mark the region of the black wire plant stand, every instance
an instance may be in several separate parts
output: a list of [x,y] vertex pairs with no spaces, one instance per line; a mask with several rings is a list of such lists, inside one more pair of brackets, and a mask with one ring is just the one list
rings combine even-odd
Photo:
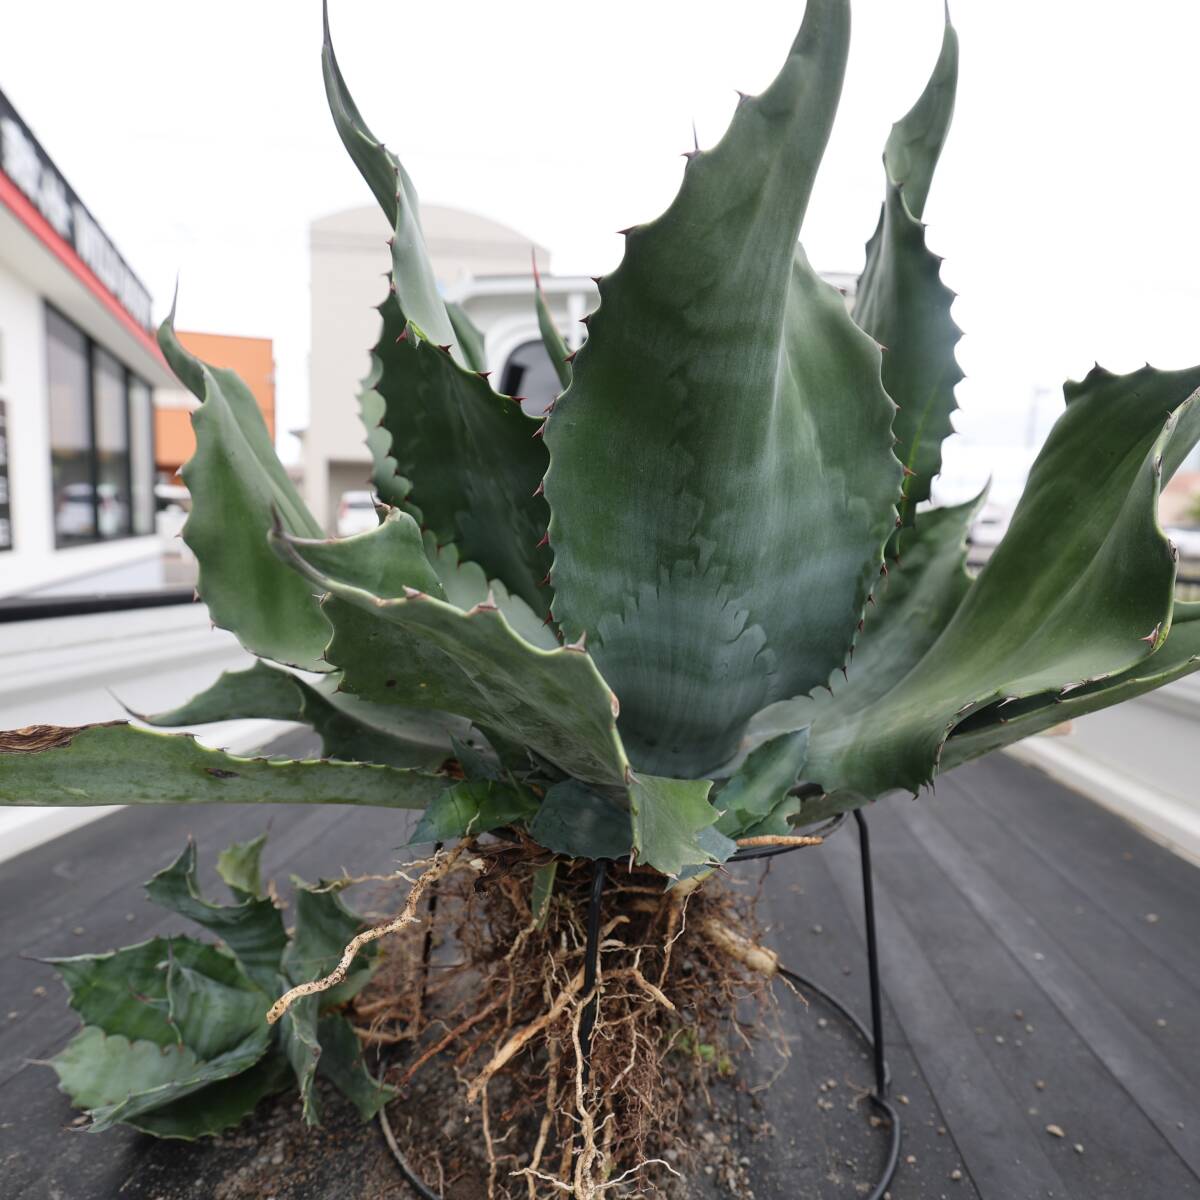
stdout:
[[[825,839],[843,826],[851,814],[858,829],[869,988],[870,1020],[869,1027],[843,1000],[818,983],[782,965],[777,972],[796,989],[816,995],[850,1027],[871,1052],[875,1087],[865,1096],[888,1128],[888,1146],[883,1168],[865,1200],[881,1200],[889,1188],[898,1165],[901,1141],[901,1125],[898,1112],[889,1100],[890,1074],[885,1055],[881,989],[869,829],[864,814],[857,808],[850,814],[842,813],[813,832]],[[580,1042],[583,1053],[583,1079],[586,1086],[590,1075],[592,1038],[598,1011],[599,997],[597,991],[601,920],[601,904],[607,880],[608,860],[595,860],[587,912],[583,993],[589,997],[580,1018]],[[385,1109],[380,1111],[380,1122],[390,1149],[405,1181],[420,1200],[444,1200],[442,1195],[428,1186],[408,1164],[387,1121]],[[771,858],[802,848],[796,845],[742,848],[727,861],[733,863]],[[436,903],[436,893],[431,895],[431,905]]]

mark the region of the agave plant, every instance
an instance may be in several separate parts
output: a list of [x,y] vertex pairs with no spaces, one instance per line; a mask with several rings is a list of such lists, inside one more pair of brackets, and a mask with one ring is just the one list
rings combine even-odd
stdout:
[[121,1122],[160,1137],[190,1139],[218,1132],[243,1118],[262,1098],[295,1081],[306,1121],[316,1124],[320,1111],[315,1082],[318,1070],[354,1104],[367,1120],[393,1095],[368,1074],[352,1024],[336,1010],[370,981],[376,957],[366,952],[339,988],[298,1001],[273,1029],[262,1019],[266,1007],[278,990],[332,968],[362,923],[340,900],[337,883],[309,885],[295,879],[294,926],[289,937],[279,909],[264,889],[260,865],[265,836],[227,848],[216,865],[235,902],[223,905],[204,900],[198,885],[195,845],[145,884],[149,900],[220,935],[223,948],[185,936],[161,937],[106,953],[47,960],[59,971],[84,1026],[50,1063],[73,1102],[90,1112],[96,1133]]
[[179,377],[198,398],[196,455],[183,471],[194,505],[183,535],[200,563],[199,592],[214,619],[262,661],[149,724],[169,726],[236,717],[277,717],[309,723],[324,744],[319,761],[246,760],[132,724],[22,730],[0,737],[0,801],[24,804],[257,801],[368,804],[423,810],[417,839],[443,840],[512,825],[560,856],[635,859],[671,878],[708,869],[748,837],[779,837],[897,788],[917,792],[945,768],[1169,681],[1200,663],[1200,606],[1175,602],[1176,553],[1155,518],[1160,488],[1200,436],[1199,371],[1093,372],[1065,386],[1066,408],[1036,462],[1006,537],[974,579],[965,570],[965,535],[981,501],[940,509],[927,504],[955,404],[957,326],[920,218],[953,112],[958,46],[950,22],[928,87],[886,141],[884,201],[850,313],[842,296],[812,270],[798,239],[839,97],[849,41],[849,0],[812,0],[776,80],[761,95],[743,97],[722,140],[688,155],[679,194],[659,219],[626,230],[623,262],[603,280],[582,348],[570,355],[538,294],[538,320],[564,390],[542,419],[490,386],[477,329],[440,295],[423,241],[416,191],[400,161],[368,128],[346,88],[326,29],[322,69],[336,129],[393,228],[391,282],[360,403],[382,515],[374,531],[328,540],[279,465],[251,394],[235,376],[189,356],[166,321],[159,343]]

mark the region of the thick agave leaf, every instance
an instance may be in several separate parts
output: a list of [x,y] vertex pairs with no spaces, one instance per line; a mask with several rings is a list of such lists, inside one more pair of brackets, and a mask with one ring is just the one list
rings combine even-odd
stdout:
[[713,150],[691,156],[679,194],[663,217],[629,231],[624,261],[600,283],[601,302],[574,363],[573,381],[545,425],[552,463],[544,485],[553,513],[555,614],[568,638],[586,631],[599,667],[622,701],[621,731],[637,768],[664,775],[697,777],[730,758],[752,713],[776,700],[809,691],[844,661],[894,523],[902,470],[891,450],[893,405],[881,387],[879,349],[852,322],[838,293],[817,278],[795,243],[840,92],[849,32],[846,0],[809,0],[804,24],[778,77],[764,93],[739,105],[727,134]]
[[279,461],[255,398],[234,372],[208,366],[182,348],[174,333],[174,309],[159,330],[158,341],[175,374],[202,403],[192,416],[197,451],[181,471],[192,498],[192,506],[182,537],[200,564],[197,590],[216,625],[229,630],[254,654],[313,671],[329,670],[320,656],[330,632],[311,590],[280,564],[267,547],[266,536],[275,518],[296,536],[321,537],[321,528],[305,507]]
[[[549,566],[549,552],[540,544],[549,515],[539,489],[547,460],[537,421],[524,415],[518,403],[496,394],[479,371],[478,331],[464,327],[465,314],[459,314],[458,326],[442,300],[424,242],[416,192],[401,164],[369,130],[351,97],[337,64],[326,21],[322,61],[328,102],[340,137],[392,224],[392,291],[380,307],[384,327],[374,351],[367,387],[384,402],[376,423],[372,410],[367,425],[380,493],[393,504],[409,497],[377,467],[381,458],[390,456],[439,542],[457,541],[464,558],[480,564],[489,578],[497,578],[539,612],[548,610],[550,597],[541,584]],[[379,431],[392,435],[385,447]]]
[[570,384],[572,376],[571,362],[572,358],[568,346],[555,324],[545,297],[535,256],[532,261],[535,288],[535,306],[540,335],[545,349],[561,385],[564,389]]
[[77,1011],[84,1025],[96,1027],[110,1035],[120,1035],[132,1041],[149,1041],[161,1046],[177,1044],[181,1033],[168,1016],[167,971],[169,962],[185,967],[229,988],[251,986],[234,958],[214,946],[183,936],[170,938],[157,938],[107,953],[45,960],[58,971],[69,991],[70,1006]]
[[86,1027],[77,1034],[50,1063],[59,1076],[60,1086],[78,1107],[91,1110],[119,1104],[137,1092],[148,1091],[193,1073],[200,1065],[193,1053],[181,1044],[160,1045],[149,1041],[132,1041],[122,1035],[108,1035],[97,1027]]
[[802,728],[776,737],[755,749],[742,765],[713,798],[713,804],[722,813],[716,825],[718,831],[731,838],[737,838],[769,817],[785,799],[790,789],[800,780],[808,749],[808,729]]
[[272,719],[298,721],[302,720],[303,704],[298,685],[301,681],[290,672],[257,660],[249,669],[223,672],[214,684],[177,708],[150,715],[135,713],[139,720],[158,727],[174,727],[239,719]]
[[263,835],[243,843],[233,843],[219,854],[216,865],[218,875],[230,890],[236,902],[263,897],[266,893],[262,882],[261,859],[267,836]]
[[1153,653],[1133,667],[1105,679],[1067,691],[988,706],[962,721],[947,742],[941,760],[944,770],[1070,720],[1151,691],[1200,668],[1200,602],[1176,602],[1166,640]]
[[213,685],[176,709],[142,718],[152,726],[173,727],[244,718],[274,719],[307,723],[320,737],[322,757],[400,767],[434,767],[448,758],[451,732],[463,723],[418,710],[408,714],[391,705],[388,710],[363,704],[341,693],[323,693],[291,673],[258,661],[248,669],[222,673]]
[[905,116],[893,125],[885,146],[885,165],[889,179],[902,189],[907,209],[918,221],[922,216],[936,166],[949,130],[955,104],[958,70],[958,40],[947,10],[942,47],[932,74],[918,100]]
[[877,589],[845,676],[835,672],[826,688],[811,696],[778,703],[757,714],[749,727],[747,741],[754,746],[777,736],[814,725],[819,734],[887,693],[924,657],[953,617],[972,583],[966,569],[967,533],[986,496],[986,491],[965,504],[925,512],[906,546],[903,562],[892,566],[884,584]]
[[[325,881],[311,887],[295,877],[295,926],[282,958],[283,973],[277,977],[276,994],[281,994],[293,985],[324,977],[337,965],[347,944],[365,927],[362,919],[342,902],[335,885]],[[291,1066],[301,1097],[302,1111],[307,1124],[320,1122],[320,1107],[315,1088],[316,1075],[324,1061],[327,1048],[321,1036],[321,1013],[351,1000],[371,979],[378,961],[378,944],[371,944],[359,954],[349,974],[339,985],[321,994],[303,998],[292,1006],[279,1023],[282,1049]],[[334,1061],[328,1065],[333,1075],[351,1088],[351,1098],[359,1104],[367,1090],[363,1080],[355,1078],[355,1059],[347,1059],[340,1029],[328,1027],[335,1040]]]
[[684,780],[640,775],[634,777],[628,789],[634,849],[639,860],[672,877],[678,876],[687,868],[710,862],[719,862],[731,855],[737,846],[713,829],[720,813],[706,800],[712,785],[710,780]]
[[318,1024],[318,1036],[321,1047],[321,1055],[318,1061],[318,1072],[328,1078],[355,1106],[364,1121],[370,1120],[396,1093],[393,1088],[382,1085],[369,1074],[362,1053],[362,1046],[348,1021],[340,1015],[330,1014],[321,1018]]
[[178,1031],[183,1042],[202,1061],[210,1061],[239,1045],[259,1029],[270,1002],[263,991],[244,978],[235,985],[228,984],[185,966],[173,958],[168,961],[167,976],[168,1013],[171,1023]]
[[441,582],[448,602],[465,612],[480,604],[493,603],[504,615],[510,626],[527,642],[544,649],[556,649],[559,644],[557,636],[543,615],[538,615],[519,595],[511,594],[500,580],[489,580],[480,566],[461,559],[457,547],[451,543],[438,546],[432,534],[425,532],[425,552]]
[[[197,889],[194,846],[146,885],[152,899],[220,934],[232,952],[185,937],[159,938],[107,954],[49,960],[61,973],[85,1028],[52,1063],[75,1102],[92,1110],[99,1129],[120,1120],[157,1136],[191,1138],[220,1132],[247,1115],[264,1096],[284,1087],[289,1073],[298,1085],[306,1120],[318,1120],[314,1078],[320,1069],[369,1117],[390,1094],[367,1075],[356,1036],[341,1016],[320,1017],[319,1007],[344,1003],[370,978],[378,948],[369,947],[342,986],[294,1006],[278,1025],[278,1045],[264,1019],[272,997],[293,984],[328,973],[362,925],[361,919],[343,905],[334,886],[309,887],[296,880],[294,932],[290,943],[283,933],[280,912],[263,894],[260,863],[264,838],[230,847],[221,857],[219,871],[239,903],[222,906],[206,902]],[[270,995],[250,977],[270,986]]]
[[448,785],[447,777],[415,769],[401,769],[367,763],[273,760],[240,757],[203,747],[189,735],[166,735],[117,722],[81,727],[38,726],[0,733],[0,804],[43,806],[84,806],[145,803],[305,803],[360,804],[402,808],[423,808]]
[[[372,354],[371,390],[384,401],[374,447],[377,460],[383,445],[379,432],[391,435],[385,454],[412,490],[399,499],[415,502],[438,543],[456,542],[464,558],[480,565],[489,578],[498,579],[536,610],[545,613],[550,599],[543,582],[551,559],[542,541],[549,513],[539,488],[547,462],[539,420],[525,415],[519,403],[496,394],[482,376],[462,368],[442,349],[415,333],[396,295],[390,295],[380,307],[384,328]],[[400,486],[386,481],[381,493],[396,504]]]
[[377,356],[372,354],[370,372],[363,381],[358,399],[359,415],[366,434],[365,443],[372,459],[371,481],[381,501],[386,505],[411,511],[408,499],[412,491],[412,483],[399,473],[396,461],[391,455],[392,435],[382,426],[387,404],[376,388],[381,365]]
[[[819,744],[860,711],[890,691],[921,661],[947,626],[972,584],[966,569],[968,531],[987,494],[985,489],[977,498],[964,504],[925,512],[906,544],[903,562],[894,564],[883,587],[878,588],[845,676],[836,672],[827,688],[812,695],[778,703],[756,715],[747,732],[747,743],[757,747],[740,771],[744,772],[759,756],[793,731],[802,730]],[[805,798],[793,796],[780,800],[760,824],[743,828],[743,836],[784,833],[791,822],[813,823],[861,802],[862,797],[839,792],[835,776],[830,796]],[[812,772],[804,771],[801,779],[813,779]],[[729,833],[727,820],[719,827]]]
[[[71,1042],[63,1053],[72,1052],[72,1063],[103,1081],[105,1094],[114,1098],[98,1105],[83,1100],[72,1092],[59,1068],[61,1055],[53,1061],[62,1084],[79,1106],[90,1109],[93,1122],[89,1131],[100,1132],[118,1123],[136,1123],[137,1118],[200,1091],[217,1082],[231,1080],[257,1064],[267,1052],[272,1038],[271,1029],[264,1023],[240,1043],[211,1060],[200,1062],[186,1047],[152,1048],[166,1062],[166,1066],[151,1066],[151,1058],[142,1048],[153,1044],[127,1042],[121,1038],[93,1037],[99,1032],[86,1029]],[[90,1033],[94,1036],[84,1044],[80,1042]]]
[[[289,1061],[301,1101],[302,1114],[306,1123],[311,1126],[319,1124],[321,1117],[320,1105],[315,1089],[316,1073],[322,1052],[318,1032],[318,997],[314,995],[300,998],[291,1006],[278,1023],[281,1049]],[[284,976],[278,976],[276,994],[282,994],[288,990],[289,982]]]
[[[904,525],[913,525],[917,503],[929,498],[932,479],[941,469],[941,443],[952,432],[951,415],[955,407],[954,388],[963,376],[954,354],[961,332],[949,314],[954,295],[939,279],[940,260],[927,249],[921,217],[933,172],[950,124],[954,106],[958,59],[957,35],[947,19],[941,54],[924,92],[910,112],[893,126],[884,155],[887,191],[876,231],[867,248],[866,265],[857,290],[853,318],[883,346],[882,375],[885,389],[899,407],[894,423],[897,450],[906,472],[899,514]],[[897,533],[896,554],[901,545]]]
[[445,306],[466,366],[477,373],[485,372],[487,365],[484,336],[463,308],[456,303],[447,301]]
[[539,845],[569,858],[620,859],[629,855],[633,844],[631,818],[628,806],[612,794],[591,789],[576,780],[565,780],[550,787],[529,826],[529,833]]
[[938,638],[921,660],[883,695],[812,730],[807,775],[830,791],[848,791],[869,798],[893,787],[915,790],[932,779],[946,738],[970,713],[998,702],[1084,687],[1148,667],[1147,657],[1161,648],[1171,624],[1176,566],[1174,550],[1157,523],[1157,505],[1163,474],[1168,477],[1200,435],[1200,369],[1164,373],[1148,368],[1120,377],[1097,368],[1082,382],[1066,385],[1067,406],[1036,462],[1008,532]]
[[195,842],[190,842],[175,862],[152,877],[145,885],[148,896],[153,902],[198,924],[219,936],[237,960],[248,978],[266,993],[273,993],[282,955],[288,943],[281,912],[268,897],[252,897],[233,905],[213,904],[202,897],[197,876],[197,856]]
[[522,822],[533,816],[540,808],[536,799],[527,789],[496,781],[476,779],[462,782],[446,790],[427,808],[410,839],[410,844],[417,845],[448,841],[467,835],[475,836],[515,822]]
[[[616,701],[583,648],[540,649],[519,637],[496,606],[484,603],[467,612],[412,588],[373,593],[371,570],[342,543],[317,543],[279,535],[273,538],[278,552],[327,593],[323,608],[335,631],[327,656],[343,674],[343,688],[370,701],[429,707],[465,716],[487,733],[530,747],[571,776],[594,782],[624,784],[627,763],[615,726]],[[356,540],[364,547],[380,535],[376,530]]]
[[218,1134],[240,1122],[253,1111],[261,1100],[284,1089],[290,1078],[289,1064],[278,1050],[272,1049],[250,1068],[232,1077],[207,1085],[183,1098],[129,1118],[126,1123],[141,1131],[158,1137],[191,1140]]
[[[272,1035],[263,1018],[270,999],[245,976],[227,954],[187,938],[161,939],[91,959],[64,960],[57,964],[72,988],[72,1003],[88,1024],[51,1063],[76,1105],[91,1110],[96,1132],[122,1120],[165,1136],[192,1137],[219,1131],[248,1113],[266,1092],[278,1086],[278,1073],[269,1071],[241,1078],[266,1056]],[[197,1103],[150,1121],[150,1114],[199,1093]],[[123,989],[115,972],[126,968]],[[228,1080],[228,1085],[209,1095],[209,1089]]]

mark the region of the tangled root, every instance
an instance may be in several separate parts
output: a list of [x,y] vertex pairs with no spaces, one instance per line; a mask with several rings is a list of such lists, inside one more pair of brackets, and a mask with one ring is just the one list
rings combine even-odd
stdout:
[[392,920],[368,929],[357,935],[346,947],[338,964],[331,973],[321,979],[295,986],[278,999],[267,1012],[266,1020],[269,1026],[280,1020],[297,999],[329,990],[342,982],[359,951],[370,942],[399,931],[408,925],[417,923],[416,908],[425,889],[445,876],[451,869],[465,848],[464,844],[445,854],[439,852],[423,874],[414,882],[402,912]]
[[[677,1173],[666,1157],[683,1122],[685,1105],[733,1068],[732,1046],[770,1013],[770,979],[778,966],[775,954],[757,944],[750,905],[718,880],[665,892],[665,879],[650,870],[612,865],[603,903],[597,988],[585,992],[585,927],[593,864],[561,861],[548,911],[536,915],[531,907],[532,875],[546,853],[529,843],[495,840],[468,844],[434,859],[414,885],[400,916],[361,935],[346,951],[391,931],[376,978],[347,1011],[366,1046],[402,1046],[402,1057],[389,1067],[388,1081],[402,1091],[452,1080],[457,1104],[469,1105],[456,1130],[478,1115],[477,1179],[486,1175],[487,1200],[666,1195],[658,1187]],[[436,1124],[410,1137],[409,1158],[448,1197],[456,1196],[454,1170],[467,1175],[458,1131],[449,1168]],[[418,927],[417,900],[437,883],[436,913]],[[596,1000],[590,1055],[584,1054],[584,1012]],[[425,1127],[439,1119],[423,1100],[417,1113]],[[338,971],[309,990],[337,983]]]

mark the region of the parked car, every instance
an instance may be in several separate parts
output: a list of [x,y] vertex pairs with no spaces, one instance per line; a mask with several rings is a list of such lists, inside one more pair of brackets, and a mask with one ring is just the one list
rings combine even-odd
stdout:
[[379,524],[375,496],[369,489],[343,492],[338,509],[336,531],[338,536],[345,537],[371,530]]

